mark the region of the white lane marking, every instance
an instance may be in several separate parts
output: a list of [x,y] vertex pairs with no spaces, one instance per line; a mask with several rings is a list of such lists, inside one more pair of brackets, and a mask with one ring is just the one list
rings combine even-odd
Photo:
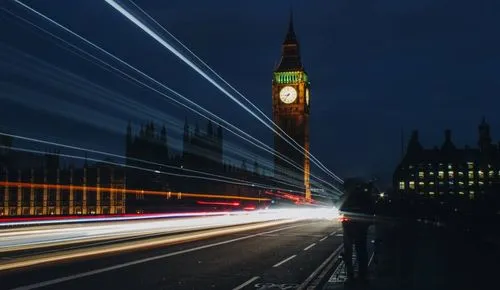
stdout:
[[338,231],[332,231],[334,232],[330,233],[330,236],[334,236],[337,232]]
[[252,278],[243,283],[238,286],[234,288],[233,289],[233,290],[237,290],[241,289],[245,287],[256,280],[260,278],[259,276],[256,276]]
[[319,242],[321,242],[327,239],[328,237],[328,235],[319,240]]
[[336,236],[341,237],[344,235],[342,233],[338,233],[337,235],[336,233]]
[[301,226],[304,226],[304,224],[300,225],[290,226],[270,231],[265,232],[232,239],[224,241],[188,249],[156,256],[120,264],[113,266],[108,267],[81,273],[59,278],[36,283],[24,286],[18,287],[11,290],[26,290],[49,286],[76,279],[90,276],[114,270],[136,265],[161,259],[186,253],[218,246],[227,244],[259,236],[270,233],[282,231],[284,230]]
[[368,265],[369,266],[370,266],[373,260],[375,253],[376,252],[373,252],[369,260]]
[[273,267],[277,267],[283,264],[296,257],[298,255],[293,255],[289,257],[274,265],[273,266]]
[[300,290],[304,290],[309,283],[318,275],[329,262],[337,256],[342,249],[343,248],[343,244],[341,244],[331,255],[324,260],[322,264],[317,267],[309,276],[309,277],[305,279],[303,283],[296,289]]
[[317,243],[313,243],[302,250],[306,251],[315,246],[316,244]]

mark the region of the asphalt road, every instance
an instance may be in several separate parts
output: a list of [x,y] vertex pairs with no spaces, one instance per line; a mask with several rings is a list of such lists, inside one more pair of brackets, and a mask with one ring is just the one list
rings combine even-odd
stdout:
[[294,289],[311,275],[317,268],[342,242],[338,223],[331,221],[311,220],[237,233],[191,242],[108,255],[91,258],[60,262],[7,271],[0,273],[0,289],[116,289]]

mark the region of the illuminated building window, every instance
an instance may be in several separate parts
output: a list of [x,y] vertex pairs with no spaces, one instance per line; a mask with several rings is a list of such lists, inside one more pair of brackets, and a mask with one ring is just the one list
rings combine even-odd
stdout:
[[494,175],[494,171],[490,170],[488,175],[490,176],[488,177],[493,177]]
[[448,169],[453,169],[453,168],[452,164],[448,164]]
[[464,176],[464,172],[460,171],[461,172],[458,172],[459,177],[463,177]]
[[[430,176],[434,176],[436,174],[432,171],[430,171],[429,174]],[[499,170],[499,174],[500,176],[500,172]]]
[[420,181],[419,184],[419,186],[424,186],[425,185],[424,182]]
[[434,182],[432,181],[430,181],[429,184],[430,186],[434,186]]
[[483,186],[484,184],[484,182],[480,181],[478,182],[480,186]]
[[415,182],[414,181],[410,181],[409,184],[409,188],[411,189],[415,189]]
[[413,165],[409,165],[409,167],[408,167],[410,170],[414,168]]
[[467,165],[469,169],[473,169],[474,167],[474,163],[472,162],[467,162]]
[[441,180],[439,183],[440,186],[443,186],[444,184],[443,180],[442,182]]
[[473,200],[475,196],[475,192],[474,191],[470,191],[469,193],[469,197],[472,201]]
[[419,171],[419,178],[424,178],[424,172],[423,171]]
[[443,179],[444,177],[444,172],[443,171],[439,171],[438,174],[439,179]]
[[448,174],[449,178],[454,178],[454,171],[448,171]]
[[484,178],[484,172],[480,170],[481,171],[478,171],[479,178]]
[[473,171],[469,171],[468,173],[468,177],[469,179],[473,179],[474,177],[474,172]]
[[432,191],[428,193],[430,194],[428,195],[432,195],[436,194]]
[[454,181],[449,181],[449,185],[454,185]]
[[473,186],[474,185],[474,181],[469,181],[469,186]]
[[464,195],[464,193],[465,192],[461,191],[460,190],[459,195]]
[[405,188],[405,182],[404,181],[400,181],[399,184],[399,188],[400,190],[404,190]]
[[459,185],[462,186],[464,185],[464,182],[463,181],[459,181]]

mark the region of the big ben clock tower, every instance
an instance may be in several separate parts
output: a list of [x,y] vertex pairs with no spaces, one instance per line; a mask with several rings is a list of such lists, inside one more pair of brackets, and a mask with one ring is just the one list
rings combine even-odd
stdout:
[[281,59],[274,71],[273,76],[272,89],[273,121],[289,136],[299,145],[305,149],[300,151],[294,148],[281,137],[276,134],[274,137],[274,142],[275,150],[289,159],[294,165],[290,164],[276,156],[274,157],[275,177],[291,182],[303,188],[304,193],[307,200],[311,199],[310,178],[310,161],[308,153],[309,151],[309,127],[310,95],[309,91],[310,85],[309,80],[301,61],[299,46],[293,27],[293,20],[291,15],[288,31],[282,46],[282,54]]

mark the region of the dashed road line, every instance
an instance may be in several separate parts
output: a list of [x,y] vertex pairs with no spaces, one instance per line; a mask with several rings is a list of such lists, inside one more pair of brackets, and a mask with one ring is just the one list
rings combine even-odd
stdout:
[[338,231],[334,231],[328,235],[333,236],[337,233],[337,232]]
[[274,265],[273,266],[273,267],[277,267],[289,261],[290,260],[291,260],[297,256],[298,255],[293,255],[289,257]]
[[249,235],[241,237],[218,242],[178,251],[150,257],[123,263],[112,266],[97,269],[89,271],[57,278],[15,288],[17,290],[27,290],[50,286],[73,280],[96,275],[115,270],[162,259],[183,254],[201,250],[219,246],[261,236],[270,233],[282,231],[301,226],[301,225],[294,225],[280,228],[264,232]]
[[319,242],[321,242],[327,239],[328,237],[328,235],[319,240]]
[[317,243],[313,243],[311,244],[302,250],[306,251],[315,246],[316,244]]
[[242,289],[260,278],[259,276],[256,276],[252,278],[243,283],[238,286],[232,289],[234,290],[238,290]]

